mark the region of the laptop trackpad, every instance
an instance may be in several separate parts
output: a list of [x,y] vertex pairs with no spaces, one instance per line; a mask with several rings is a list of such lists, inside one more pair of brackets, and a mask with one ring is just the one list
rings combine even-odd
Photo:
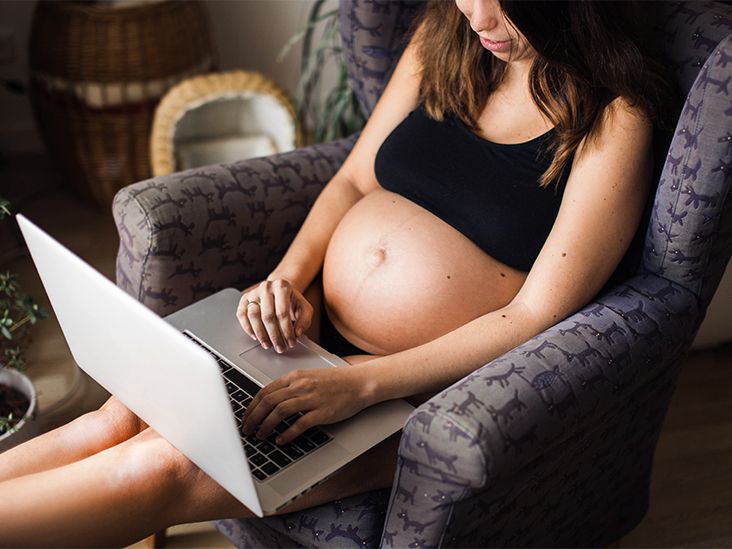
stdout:
[[272,379],[275,379],[295,369],[320,368],[333,366],[328,362],[315,352],[308,348],[299,341],[293,349],[287,349],[285,353],[279,354],[272,348],[266,350],[259,346],[240,354],[241,358]]

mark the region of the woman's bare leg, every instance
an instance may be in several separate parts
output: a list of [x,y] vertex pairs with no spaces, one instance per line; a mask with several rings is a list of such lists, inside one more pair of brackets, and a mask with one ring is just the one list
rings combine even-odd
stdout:
[[3,546],[118,546],[133,543],[169,525],[226,516],[252,516],[246,509],[153,430],[148,428],[127,441],[82,460],[60,467],[12,479],[0,484],[3,500],[12,504],[3,506],[3,519],[0,523],[0,541]]
[[[153,430],[147,429],[131,439],[80,461],[65,466],[20,477],[0,483],[0,490],[4,500],[14,502],[5,507],[0,525],[0,538],[3,546],[118,546],[130,544],[174,524],[234,517],[253,517],[251,512]],[[399,438],[396,434],[359,457],[328,480],[294,502],[279,513],[299,510],[371,490],[390,486],[394,472]],[[390,456],[393,463],[384,459],[384,455]]]
[[[5,508],[0,526],[0,538],[3,546],[116,546],[130,544],[174,524],[232,517],[253,517],[251,512],[153,430],[149,428],[126,441],[82,460],[60,467],[16,478],[0,483],[0,490],[4,500],[14,502]],[[284,513],[314,506],[374,489],[390,486],[394,472],[399,438],[396,434],[357,458],[328,480],[280,511]]]
[[98,410],[85,414],[63,426],[43,434],[0,454],[0,482],[20,476],[39,472],[71,463],[80,460],[117,444],[132,437],[148,426],[114,397],[110,397]]

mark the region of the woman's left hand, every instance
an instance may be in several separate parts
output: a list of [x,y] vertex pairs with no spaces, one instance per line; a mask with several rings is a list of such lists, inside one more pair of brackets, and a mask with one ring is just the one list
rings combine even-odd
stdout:
[[273,381],[258,392],[242,417],[242,431],[246,434],[256,433],[258,438],[265,439],[282,420],[299,412],[304,413],[293,425],[278,437],[277,444],[283,444],[292,440],[308,429],[316,425],[333,423],[349,418],[372,403],[368,397],[367,380],[362,364],[341,367],[295,370]]

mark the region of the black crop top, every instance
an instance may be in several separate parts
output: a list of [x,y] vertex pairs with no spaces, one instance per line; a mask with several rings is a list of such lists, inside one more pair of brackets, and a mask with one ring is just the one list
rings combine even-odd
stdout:
[[448,115],[442,123],[429,117],[421,104],[404,119],[384,141],[375,158],[375,175],[384,189],[397,193],[425,208],[461,232],[492,257],[521,271],[529,271],[546,239],[557,216],[569,169],[565,171],[556,188],[554,184],[541,188],[537,180],[550,164],[552,157],[544,151],[553,134],[553,130],[524,143],[516,144],[500,144],[491,142],[476,135],[457,117]]
[[[446,116],[443,123],[430,119],[421,104],[404,119],[384,141],[375,158],[375,174],[382,187],[405,197],[428,210],[461,232],[492,257],[514,268],[528,272],[536,259],[556,219],[569,171],[565,170],[557,186],[539,187],[538,180],[551,161],[551,156],[543,151],[555,131],[550,131],[527,142],[518,144],[497,144],[477,136],[457,116]],[[641,262],[644,241],[652,210],[653,200],[647,200],[641,222],[627,251],[598,295],[612,288],[635,273]],[[654,196],[673,131],[654,131],[654,169],[650,196]]]

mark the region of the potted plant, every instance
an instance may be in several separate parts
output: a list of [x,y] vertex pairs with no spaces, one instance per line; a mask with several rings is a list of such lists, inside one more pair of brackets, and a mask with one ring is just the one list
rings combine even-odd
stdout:
[[[0,452],[13,445],[10,440],[11,436],[21,428],[27,420],[34,416],[36,405],[36,393],[31,381],[23,372],[26,366],[23,355],[29,340],[29,328],[39,320],[46,317],[47,313],[29,296],[21,291],[15,274],[3,271],[0,275]],[[0,220],[10,216],[9,203],[0,197]]]
[[27,376],[19,371],[8,367],[3,367],[0,371],[0,452],[14,446],[14,441],[10,438],[22,428],[24,424],[35,416],[36,406],[36,394],[33,384]]

